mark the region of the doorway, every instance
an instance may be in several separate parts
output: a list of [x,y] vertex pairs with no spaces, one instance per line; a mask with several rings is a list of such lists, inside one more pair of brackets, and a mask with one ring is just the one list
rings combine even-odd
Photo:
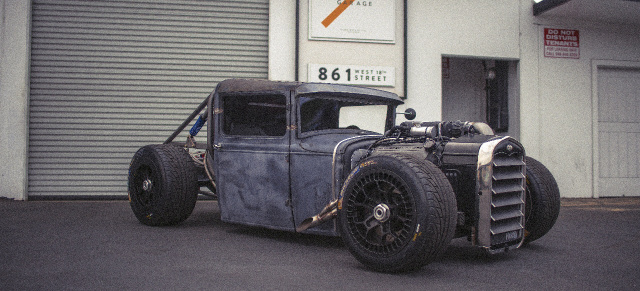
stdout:
[[444,121],[453,121],[457,120],[479,122],[486,122],[498,134],[519,137],[519,105],[518,92],[519,82],[517,74],[517,61],[509,60],[488,59],[465,57],[449,57],[443,56],[442,61],[442,116]]

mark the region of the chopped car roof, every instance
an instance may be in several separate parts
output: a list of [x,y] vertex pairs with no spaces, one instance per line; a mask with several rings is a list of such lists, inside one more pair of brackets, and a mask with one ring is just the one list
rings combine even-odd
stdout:
[[405,103],[394,93],[370,88],[337,84],[315,83],[291,82],[273,81],[257,79],[228,79],[219,83],[216,92],[221,93],[261,92],[269,92],[290,90],[294,90],[299,94],[323,94],[321,93],[348,95],[359,98],[368,98],[400,104]]

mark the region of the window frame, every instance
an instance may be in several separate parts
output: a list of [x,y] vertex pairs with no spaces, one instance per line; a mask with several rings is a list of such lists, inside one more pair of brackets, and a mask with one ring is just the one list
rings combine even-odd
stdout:
[[[220,95],[220,106],[222,109],[222,115],[220,119],[220,132],[224,137],[231,138],[262,138],[281,139],[287,136],[288,126],[290,118],[288,113],[289,104],[287,101],[288,97],[282,92],[253,92],[249,93],[237,93]],[[235,118],[237,114],[246,114],[245,106],[230,106],[227,102],[230,100],[236,100],[244,98],[253,98],[251,97],[258,98],[255,100],[247,100],[246,105],[253,103],[258,104],[268,104],[268,102],[261,102],[260,98],[275,98],[271,100],[275,100],[277,98],[281,98],[282,104],[278,104],[281,102],[274,103],[263,107],[267,108],[272,107],[282,107],[283,111],[280,118],[285,120],[280,125],[278,122],[278,126],[282,126],[278,131],[283,133],[278,135],[264,134],[235,134],[228,128],[231,117]],[[266,120],[279,116],[275,114],[265,119],[264,116],[255,116],[255,118],[260,120],[260,124],[253,123],[252,122],[242,124],[257,125],[258,129],[263,130],[265,127]]]
[[335,128],[318,130],[302,131],[302,116],[301,111],[302,107],[300,103],[300,98],[307,98],[330,99],[343,102],[349,102],[360,103],[364,105],[382,105],[387,107],[387,111],[385,119],[385,126],[384,130],[386,131],[395,125],[395,112],[397,105],[392,102],[386,102],[382,100],[375,100],[369,99],[364,96],[360,97],[356,96],[351,96],[343,94],[334,94],[323,92],[325,93],[300,94],[295,96],[293,100],[296,109],[295,114],[297,131],[296,129],[297,137],[301,139],[316,135],[329,134],[329,133],[342,134],[363,134],[363,132],[374,134],[374,132],[366,130],[358,129]]

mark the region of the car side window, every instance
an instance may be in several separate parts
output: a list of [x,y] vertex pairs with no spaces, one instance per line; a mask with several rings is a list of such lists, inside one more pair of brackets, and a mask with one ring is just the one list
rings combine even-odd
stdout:
[[299,100],[300,105],[301,125],[301,132],[330,129],[335,129],[339,127],[339,102],[335,100],[315,98],[311,98],[301,97]]
[[370,102],[363,100],[351,100],[332,98],[328,96],[321,97],[298,97],[300,120],[300,132],[303,133],[314,131],[333,130],[365,130],[378,133],[384,132],[387,117],[388,105]]
[[286,98],[282,95],[230,95],[228,96],[223,96],[223,131],[225,135],[240,136],[284,136],[286,132]]

